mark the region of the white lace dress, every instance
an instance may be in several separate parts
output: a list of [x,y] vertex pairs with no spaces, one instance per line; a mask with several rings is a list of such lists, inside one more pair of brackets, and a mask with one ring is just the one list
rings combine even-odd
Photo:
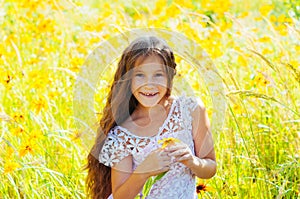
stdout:
[[[194,98],[182,96],[180,98],[174,99],[167,117],[163,124],[156,135],[151,137],[143,137],[135,135],[125,128],[118,126],[114,127],[109,133],[105,141],[99,156],[99,161],[105,165],[112,167],[128,155],[132,155],[133,159],[133,170],[145,159],[150,152],[162,146],[157,141],[166,138],[173,137],[179,139],[190,147],[191,151],[194,152],[194,146],[192,134],[192,121],[191,112],[196,108],[197,102]],[[170,167],[170,170],[159,180],[153,185],[147,199],[190,199],[197,198],[196,191],[195,177],[191,172],[191,170],[181,163],[177,162],[173,162]]]

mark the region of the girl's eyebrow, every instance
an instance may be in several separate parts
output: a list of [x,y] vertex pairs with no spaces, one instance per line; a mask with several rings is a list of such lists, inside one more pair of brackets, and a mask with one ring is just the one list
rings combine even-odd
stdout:
[[164,70],[160,69],[158,70],[154,71],[156,72],[166,72]]
[[[140,72],[145,72],[139,69],[135,69],[134,71],[135,73]],[[156,72],[166,72],[162,69],[157,69],[159,70],[153,71]]]
[[135,69],[134,71],[135,73],[138,72],[143,72],[139,69]]

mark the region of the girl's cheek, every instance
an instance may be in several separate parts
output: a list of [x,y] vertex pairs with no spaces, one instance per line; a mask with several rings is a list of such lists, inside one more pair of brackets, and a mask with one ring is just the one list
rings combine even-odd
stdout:
[[134,79],[133,80],[132,85],[136,87],[141,86],[143,83],[144,85],[144,80],[141,78],[136,78]]
[[157,79],[155,82],[160,85],[166,86],[167,84],[167,80],[163,79]]

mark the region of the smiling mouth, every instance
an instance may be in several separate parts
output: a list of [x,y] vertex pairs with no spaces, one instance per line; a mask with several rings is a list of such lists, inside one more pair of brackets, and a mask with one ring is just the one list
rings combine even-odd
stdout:
[[158,94],[158,92],[150,93],[146,93],[140,92],[140,94],[142,94],[144,96],[148,97],[152,97]]

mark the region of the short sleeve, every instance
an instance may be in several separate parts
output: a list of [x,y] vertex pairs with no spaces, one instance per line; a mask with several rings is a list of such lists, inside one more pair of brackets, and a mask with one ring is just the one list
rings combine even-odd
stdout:
[[198,104],[197,99],[194,97],[181,96],[179,99],[180,107],[180,111],[182,115],[182,118],[184,118],[183,122],[184,128],[185,128],[191,131],[192,129],[192,119],[193,121],[192,115],[191,113],[195,110]]
[[186,97],[185,99],[185,103],[184,103],[186,107],[185,107],[189,112],[193,112],[195,110],[199,103],[198,101],[200,101],[195,97]]
[[129,155],[130,155],[129,151],[126,147],[124,140],[120,139],[117,135],[113,134],[112,131],[108,134],[108,135],[103,145],[99,155],[99,162],[107,166],[112,167],[113,167],[123,159]]

